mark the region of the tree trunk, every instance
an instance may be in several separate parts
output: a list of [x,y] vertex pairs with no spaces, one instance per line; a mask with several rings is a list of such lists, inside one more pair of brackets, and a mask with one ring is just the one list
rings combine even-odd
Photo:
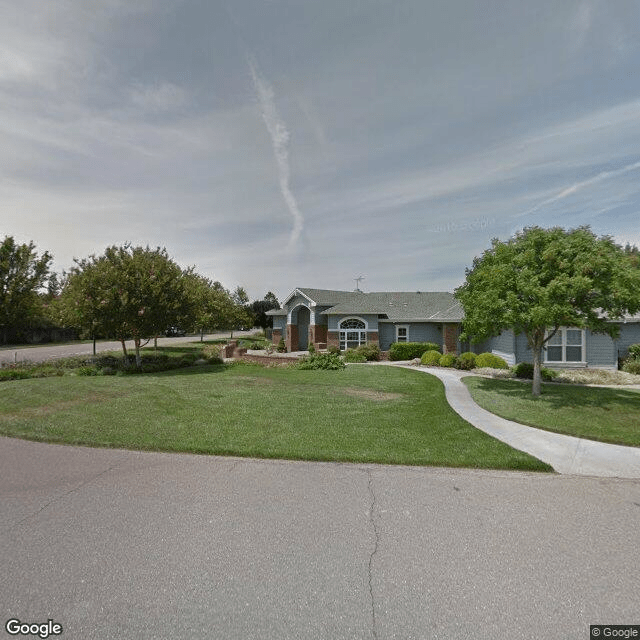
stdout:
[[204,330],[205,329],[201,328],[201,337],[200,335],[201,340],[199,341],[203,342]]
[[120,341],[123,349],[125,364],[127,361],[127,359],[128,355],[126,347],[126,343],[125,339],[121,339]]
[[135,349],[136,367],[139,369],[141,366],[140,344],[141,341],[140,338],[136,337],[134,340]]
[[541,395],[541,371],[542,349],[542,345],[537,345],[533,350],[534,369],[533,373],[532,394],[535,398]]

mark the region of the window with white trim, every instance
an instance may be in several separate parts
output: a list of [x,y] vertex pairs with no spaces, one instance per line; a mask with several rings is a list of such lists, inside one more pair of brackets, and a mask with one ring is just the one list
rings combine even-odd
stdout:
[[366,322],[356,318],[342,320],[339,325],[339,336],[340,350],[345,350],[351,348],[355,348],[367,342]]
[[396,342],[409,342],[409,327],[406,325],[397,325],[396,328]]
[[558,329],[551,339],[547,343],[545,351],[545,362],[550,363],[581,363],[585,362],[585,331],[581,329],[563,327]]

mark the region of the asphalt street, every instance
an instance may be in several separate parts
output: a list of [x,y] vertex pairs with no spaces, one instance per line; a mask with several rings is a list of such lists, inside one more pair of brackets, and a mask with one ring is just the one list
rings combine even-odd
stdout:
[[154,638],[295,639],[588,639],[590,624],[640,624],[640,481],[510,472],[257,460],[68,447],[0,438],[0,616],[30,623],[51,620],[63,626],[62,638],[103,639]]
[[[79,355],[91,355],[93,351],[93,343],[76,343],[65,345],[47,345],[16,348],[0,348],[0,363],[42,362],[46,360]],[[164,346],[187,342],[196,342],[200,340],[200,336],[187,336],[183,337],[158,338],[158,346]],[[96,352],[111,351],[122,351],[121,343],[117,341],[96,342]],[[204,335],[204,340],[216,339],[230,336],[229,332]],[[234,336],[250,335],[254,331],[236,331]],[[127,350],[134,350],[134,341],[126,341]],[[153,345],[153,339],[148,344]]]

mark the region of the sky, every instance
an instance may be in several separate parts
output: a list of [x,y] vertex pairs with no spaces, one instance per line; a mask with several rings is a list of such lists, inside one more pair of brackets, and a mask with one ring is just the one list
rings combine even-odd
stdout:
[[0,0],[0,234],[51,252],[57,272],[114,244],[162,246],[175,261],[233,289],[241,284],[255,300],[271,289],[281,300],[297,287],[353,290],[358,276],[363,291],[451,291],[464,281],[465,269],[497,238],[505,240],[526,226],[590,226],[597,235],[612,235],[618,242],[640,244],[640,5],[636,0],[347,0],[7,0]]

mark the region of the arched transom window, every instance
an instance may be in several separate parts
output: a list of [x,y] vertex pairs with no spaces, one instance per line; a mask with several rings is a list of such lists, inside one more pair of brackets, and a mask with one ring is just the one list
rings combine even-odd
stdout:
[[366,323],[360,319],[354,318],[349,318],[340,322],[339,327],[339,335],[340,349],[345,350],[351,348],[355,348],[362,344],[366,344],[367,340]]

